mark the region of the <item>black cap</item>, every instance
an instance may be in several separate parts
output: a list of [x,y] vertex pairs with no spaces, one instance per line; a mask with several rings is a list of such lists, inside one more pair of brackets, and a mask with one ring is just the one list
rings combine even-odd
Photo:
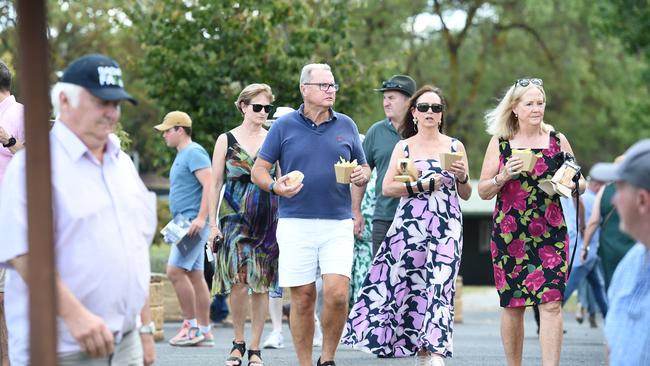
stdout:
[[381,92],[388,91],[392,90],[401,92],[409,97],[410,97],[415,93],[416,89],[416,83],[410,76],[404,75],[393,75],[388,81],[384,81],[381,88],[374,90]]
[[92,95],[102,100],[109,101],[127,100],[133,104],[137,104],[137,101],[123,88],[122,71],[116,61],[102,54],[90,54],[81,57],[72,62],[65,70],[61,80],[61,82],[69,83],[81,86],[88,90]]

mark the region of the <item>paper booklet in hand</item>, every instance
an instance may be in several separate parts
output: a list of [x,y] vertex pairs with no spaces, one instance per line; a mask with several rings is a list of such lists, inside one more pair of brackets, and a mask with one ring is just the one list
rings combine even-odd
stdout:
[[177,214],[160,232],[163,237],[164,242],[170,245],[176,245],[183,256],[187,255],[197,244],[204,243],[207,239],[207,231],[205,230],[190,237],[188,234],[191,222],[181,214]]

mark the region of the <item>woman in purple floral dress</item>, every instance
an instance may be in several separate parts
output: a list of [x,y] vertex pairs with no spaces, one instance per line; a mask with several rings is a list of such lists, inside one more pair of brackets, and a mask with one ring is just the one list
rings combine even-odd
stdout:
[[[343,342],[382,357],[403,357],[417,355],[419,365],[444,365],[443,358],[452,356],[452,342],[455,282],[459,267],[462,248],[462,219],[458,197],[468,199],[471,194],[466,155],[447,170],[440,168],[440,152],[466,152],[461,142],[443,134],[445,102],[439,90],[425,85],[409,99],[409,112],[405,117],[402,135],[405,139],[395,146],[388,170],[383,182],[383,195],[401,198],[394,220],[374,260],[349,316],[344,335]],[[403,183],[393,180],[399,174],[397,161],[401,158],[412,158],[421,174],[420,179],[412,183]]]
[[[553,156],[563,151],[573,153],[567,139],[543,121],[546,98],[541,79],[519,79],[508,91],[497,107],[486,115],[489,133],[493,136],[489,144],[484,160],[478,189],[481,197],[488,200],[497,195],[491,244],[491,250],[495,283],[503,310],[501,324],[501,335],[508,365],[521,365],[524,333],[524,313],[527,306],[538,306],[541,314],[540,339],[543,365],[559,365],[559,360],[563,330],[561,305],[566,281],[568,250],[568,237],[559,196],[550,197],[538,186],[539,180],[550,179],[559,167]],[[531,171],[524,171],[522,159],[512,155],[512,149],[529,149],[538,158]],[[585,183],[581,176],[579,190],[584,191]]]

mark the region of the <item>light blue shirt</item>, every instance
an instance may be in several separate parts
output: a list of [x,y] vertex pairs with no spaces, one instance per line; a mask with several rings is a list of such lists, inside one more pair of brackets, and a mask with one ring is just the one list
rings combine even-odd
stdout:
[[209,156],[204,148],[196,143],[192,142],[178,152],[172,166],[170,173],[170,190],[169,199],[172,216],[175,216],[180,213],[189,220],[195,219],[199,211],[203,192],[203,188],[200,182],[195,175],[195,172],[202,169],[210,168],[211,164]]
[[[587,190],[581,197],[584,206],[585,214],[585,223],[589,222],[593,209],[596,193],[592,192],[591,190]],[[596,259],[597,255],[599,243],[600,230],[600,226],[599,224],[594,232],[589,243],[588,260]],[[582,238],[581,236],[579,244],[582,245]]]
[[609,287],[609,308],[606,319],[604,330],[609,349],[610,365],[641,366],[650,365],[650,252],[642,243],[636,243],[627,253],[617,267]]

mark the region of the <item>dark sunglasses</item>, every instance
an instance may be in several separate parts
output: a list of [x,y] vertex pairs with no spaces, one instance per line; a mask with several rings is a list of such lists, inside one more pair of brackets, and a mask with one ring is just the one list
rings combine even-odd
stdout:
[[257,104],[249,104],[251,105],[254,112],[260,112],[263,108],[265,113],[270,113],[273,107],[273,105],[271,104],[267,105]]
[[518,85],[522,87],[525,87],[531,84],[533,84],[539,86],[543,86],[543,80],[538,78],[533,78],[529,79],[520,79],[516,80],[515,85],[516,86]]
[[416,105],[416,109],[420,112],[427,112],[430,108],[433,113],[440,113],[444,111],[444,106],[441,104],[434,104],[420,103]]

